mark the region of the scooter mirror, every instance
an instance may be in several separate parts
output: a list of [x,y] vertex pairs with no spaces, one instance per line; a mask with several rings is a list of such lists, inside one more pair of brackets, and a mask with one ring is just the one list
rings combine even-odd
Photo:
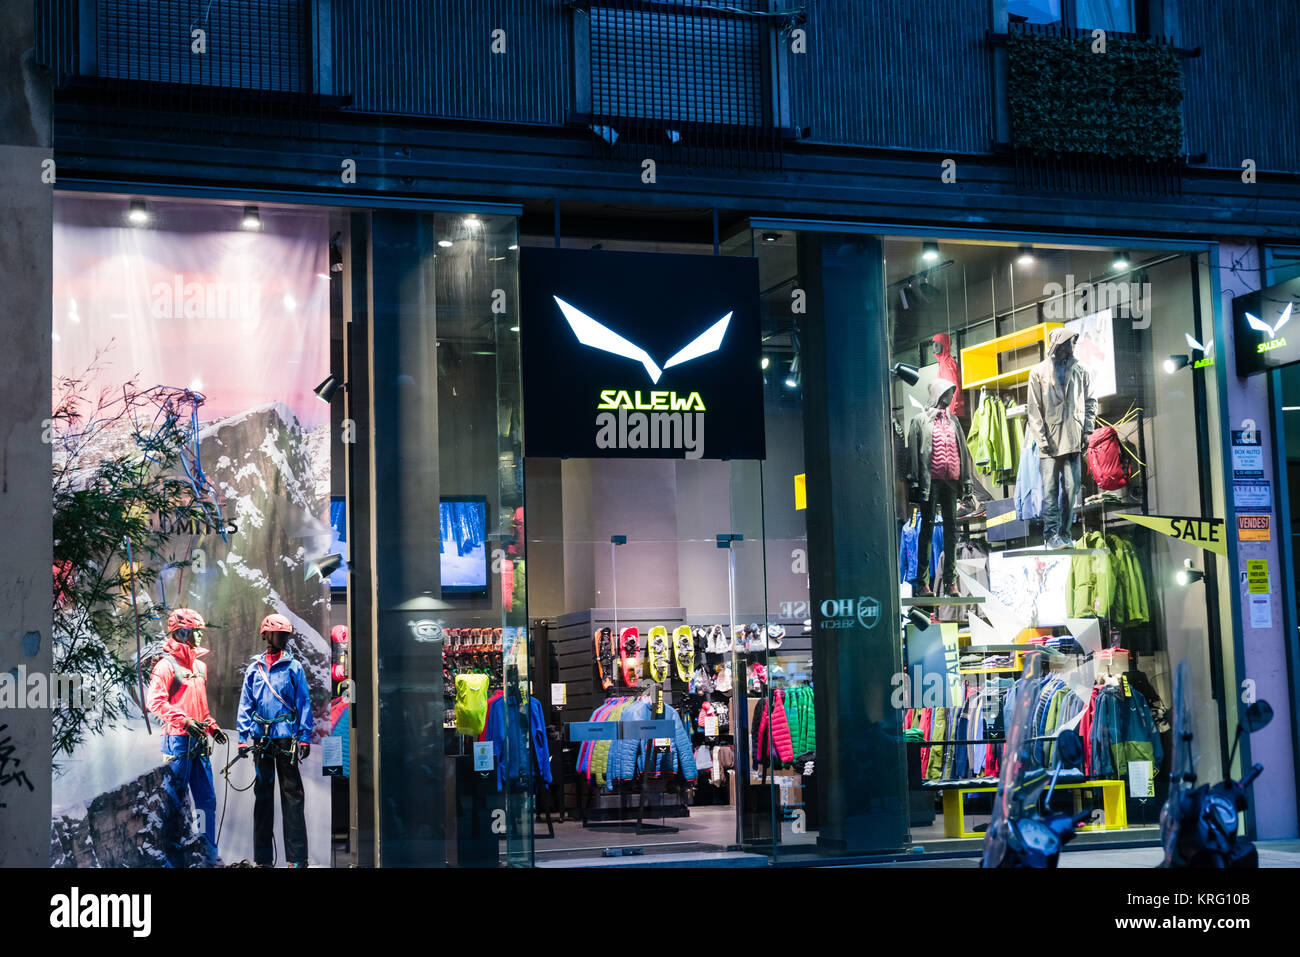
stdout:
[[1248,732],[1254,733],[1266,727],[1271,721],[1274,715],[1273,710],[1267,701],[1261,699],[1252,703],[1247,707],[1243,719],[1243,725]]
[[1073,729],[1066,729],[1059,732],[1056,742],[1056,752],[1062,767],[1070,768],[1079,766],[1083,760],[1084,754],[1082,742],[1078,734]]

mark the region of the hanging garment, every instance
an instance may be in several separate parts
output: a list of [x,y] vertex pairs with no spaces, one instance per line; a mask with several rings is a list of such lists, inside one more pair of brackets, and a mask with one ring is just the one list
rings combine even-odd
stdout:
[[1114,563],[1103,534],[1099,532],[1090,532],[1075,543],[1075,547],[1093,550],[1092,554],[1076,556],[1071,560],[1066,593],[1068,616],[1078,618],[1091,617],[1104,618],[1109,616],[1115,596],[1116,582]]
[[997,476],[1001,473],[1008,472],[1016,467],[1006,416],[1006,406],[997,396],[983,393],[967,436],[967,442],[976,470],[982,473]]
[[1016,480],[1015,498],[1017,517],[1026,521],[1039,518],[1042,512],[1043,496],[1043,485],[1037,443],[1029,436],[1020,457]]
[[815,733],[815,705],[813,688],[804,686],[796,686],[785,691],[784,705],[791,741],[792,753],[797,756],[816,750]]
[[1157,773],[1163,757],[1163,748],[1145,698],[1122,679],[1119,685],[1108,684],[1101,688],[1097,698],[1091,733],[1092,743],[1092,769],[1094,777],[1111,778],[1127,776],[1129,762],[1139,760],[1152,761],[1152,774]]
[[[925,780],[941,780],[946,746],[941,744],[935,744],[929,748],[928,759],[925,772]],[[934,708],[931,729],[930,741],[943,741],[947,736],[947,708]]]
[[1116,534],[1106,535],[1106,541],[1111,553],[1112,563],[1116,576],[1116,611],[1112,615],[1113,619],[1125,625],[1149,622],[1149,608],[1143,572],[1136,550],[1129,539]]
[[951,337],[943,332],[932,336],[933,350],[938,361],[938,377],[944,379],[957,387],[949,409],[953,416],[960,417],[966,415],[965,394],[961,386],[961,377],[958,362],[952,351]]
[[755,746],[756,764],[762,766],[769,765],[776,769],[792,762],[795,754],[783,700],[784,696],[782,689],[776,689],[771,696],[770,701],[765,701],[760,706],[757,717],[757,729],[755,735]]
[[903,525],[900,535],[899,562],[900,574],[900,581],[913,581],[917,573],[918,557],[918,544],[922,518],[920,510],[914,509],[910,520]]

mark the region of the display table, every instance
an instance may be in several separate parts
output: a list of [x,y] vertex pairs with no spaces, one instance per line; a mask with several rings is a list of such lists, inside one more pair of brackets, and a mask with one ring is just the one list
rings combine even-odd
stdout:
[[[1102,823],[1081,825],[1077,830],[1113,830],[1127,827],[1127,811],[1123,780],[1096,780],[1092,781],[1057,782],[1056,791],[1073,790],[1075,812],[1082,811],[1081,795],[1076,792],[1086,789],[1096,789],[1102,792],[1104,817]],[[983,832],[967,831],[963,799],[966,794],[996,792],[996,785],[979,786],[955,786],[941,787],[944,824],[944,837],[949,838],[977,838],[983,836]]]

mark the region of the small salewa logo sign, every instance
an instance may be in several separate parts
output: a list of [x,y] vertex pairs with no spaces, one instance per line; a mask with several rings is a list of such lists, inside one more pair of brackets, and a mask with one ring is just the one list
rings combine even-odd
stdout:
[[162,282],[154,283],[150,290],[150,312],[155,319],[207,319],[255,322],[260,320],[261,287],[259,283],[239,282],[187,281],[185,274],[174,274],[172,283]]
[[1050,282],[1043,285],[1044,296],[1049,298],[1043,305],[1043,316],[1048,322],[1079,319],[1110,308],[1117,317],[1135,320],[1134,328],[1145,328],[1150,322],[1146,319],[1151,303],[1151,284],[1131,282],[1090,282],[1076,283],[1073,274],[1067,274],[1065,284]]
[[1260,353],[1267,352],[1285,346],[1287,340],[1279,335],[1280,330],[1289,322],[1292,312],[1292,304],[1288,303],[1278,319],[1272,326],[1250,312],[1245,313],[1246,322],[1253,329],[1268,337],[1265,341],[1257,344],[1256,351]]
[[50,927],[58,929],[130,929],[134,937],[141,938],[151,936],[151,894],[82,894],[75,885],[68,894],[56,894],[51,899]]
[[1214,365],[1214,340],[1210,339],[1204,345],[1188,333],[1185,333],[1185,340],[1192,351],[1202,353],[1201,358],[1194,360],[1193,368],[1201,368]]

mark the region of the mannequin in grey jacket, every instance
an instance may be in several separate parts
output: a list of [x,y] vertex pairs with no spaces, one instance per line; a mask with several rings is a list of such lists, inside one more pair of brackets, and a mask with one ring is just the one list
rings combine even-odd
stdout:
[[1044,540],[1048,548],[1070,548],[1074,504],[1081,480],[1081,457],[1089,435],[1095,426],[1097,403],[1087,371],[1074,357],[1072,348],[1079,335],[1060,327],[1049,336],[1048,357],[1032,368],[1029,375],[1027,405],[1029,434],[1037,441],[1043,490],[1042,520]]

